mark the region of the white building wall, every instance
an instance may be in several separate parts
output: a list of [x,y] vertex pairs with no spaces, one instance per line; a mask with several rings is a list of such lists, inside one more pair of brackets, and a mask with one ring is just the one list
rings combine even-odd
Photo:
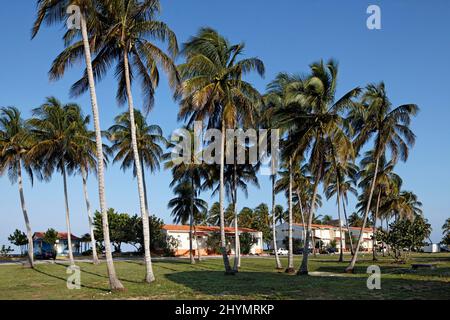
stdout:
[[[178,250],[189,250],[190,246],[189,236],[189,232],[183,231],[170,231],[165,230],[166,234],[178,240]],[[252,246],[250,253],[255,254],[262,253],[263,249],[263,237],[262,232],[256,232],[252,233],[256,239],[257,243]],[[197,242],[194,237],[193,244],[193,249],[196,250],[199,248],[202,249],[207,249],[206,243],[207,239],[207,236],[198,237],[198,248],[197,246]],[[233,254],[234,252],[233,248],[232,250]]]

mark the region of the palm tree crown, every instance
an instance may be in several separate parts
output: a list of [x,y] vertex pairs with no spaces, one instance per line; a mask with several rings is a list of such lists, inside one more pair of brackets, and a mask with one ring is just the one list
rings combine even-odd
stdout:
[[176,197],[169,201],[168,206],[169,209],[172,209],[172,215],[174,219],[174,223],[188,224],[191,214],[192,209],[193,211],[194,221],[198,221],[200,217],[205,215],[207,211],[208,207],[207,202],[199,198],[195,195],[195,191],[189,182],[181,182],[174,188],[174,192]]
[[[168,76],[170,85],[175,88],[179,83],[178,73],[172,59],[177,55],[178,51],[177,39],[173,31],[163,22],[155,19],[160,11],[160,1],[114,0],[100,1],[98,10],[102,23],[100,29],[91,37],[91,42],[96,41],[96,56],[93,62],[93,69],[96,80],[100,80],[106,75],[109,66],[116,62],[115,76],[118,80],[117,100],[121,104],[125,103],[129,97],[127,97],[125,59],[129,61],[130,75],[130,82],[135,78],[141,82],[144,109],[149,110],[153,107],[155,90],[159,83],[160,73],[158,66],[162,67]],[[86,73],[83,78],[74,84],[71,91],[72,95],[78,95],[88,90],[88,78]],[[149,40],[150,39],[168,43],[168,49],[172,57],[168,55]],[[54,69],[63,64],[68,60],[63,56],[58,60],[54,62]],[[78,55],[75,47],[72,52],[67,52],[66,56]]]
[[[149,125],[140,111],[135,110],[136,136],[138,149],[141,161],[147,167],[153,172],[160,169],[160,164],[167,141],[163,135],[162,129],[156,125]],[[125,112],[115,118],[115,124],[108,129],[108,139],[112,142],[111,151],[115,153],[113,163],[121,162],[121,169],[125,171],[131,167],[136,177],[136,168],[132,149],[131,132],[130,126],[129,113]]]

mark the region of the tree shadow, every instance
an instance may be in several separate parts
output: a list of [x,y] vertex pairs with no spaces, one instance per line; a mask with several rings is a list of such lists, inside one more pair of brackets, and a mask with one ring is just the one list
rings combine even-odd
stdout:
[[[83,268],[79,265],[77,265],[80,269],[81,272],[84,273],[94,276],[106,279],[110,280],[108,279],[110,278],[106,275],[97,273],[90,271],[85,268]],[[144,280],[140,281],[126,279],[122,277],[119,276],[119,280],[125,282],[131,283],[140,284],[144,282]],[[57,265],[66,268],[69,266],[64,264],[59,263],[55,263],[55,265]]]
[[344,277],[314,276],[301,276],[282,274],[271,272],[240,272],[234,276],[225,276],[223,271],[183,271],[164,275],[168,280],[185,286],[200,294],[210,295],[219,299],[228,296],[237,296],[241,298],[258,299],[376,299],[447,299],[450,295],[450,284],[442,281],[429,281],[404,279],[398,278],[382,279],[382,290],[368,290],[367,285],[367,277],[354,276]]
[[[319,266],[318,268],[314,269],[314,271],[323,272],[329,272],[339,274],[346,274],[345,270],[348,265],[348,263],[343,263],[340,265]],[[404,267],[400,267],[396,265],[380,265],[381,270],[383,274],[383,272],[390,273],[395,270],[404,270],[408,268]],[[367,269],[368,265],[356,265],[354,268],[354,274],[367,274]],[[377,265],[376,261],[373,265]]]
[[419,261],[424,262],[422,261],[437,262],[449,262],[450,260],[450,255],[448,256],[441,256],[437,257],[431,256],[430,257],[424,256],[418,256],[413,257],[414,262],[415,261]]
[[[405,265],[395,264],[389,265],[383,264],[385,265],[380,265],[381,270],[381,274],[411,274],[419,276],[433,276],[446,277],[450,276],[450,267],[440,267],[438,266],[434,269],[421,269],[413,270],[410,265]],[[339,274],[346,274],[345,269],[346,265],[340,266],[320,266],[313,271],[324,272],[329,272]],[[354,269],[354,274],[367,274],[367,269],[368,265],[356,265]],[[377,262],[374,262],[374,265],[377,265]]]
[[[55,279],[60,280],[66,284],[67,282],[67,278],[66,278],[49,273],[42,270],[37,269],[39,268],[34,268],[33,270],[39,273],[44,275]],[[108,292],[111,290],[105,288],[89,286],[82,284],[79,285],[83,288],[94,290],[98,290],[106,292]]]

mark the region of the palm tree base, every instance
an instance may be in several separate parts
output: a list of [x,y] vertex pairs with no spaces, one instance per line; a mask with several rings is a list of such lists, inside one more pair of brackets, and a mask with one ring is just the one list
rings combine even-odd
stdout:
[[27,261],[22,263],[22,266],[25,268],[29,269],[33,269],[34,267],[28,259]]
[[295,274],[296,272],[297,271],[293,268],[287,268],[285,271],[285,273],[291,274]]
[[354,274],[355,273],[354,268],[346,268],[345,271],[345,273],[350,274]]
[[295,274],[298,276],[302,276],[309,275],[309,274],[308,270],[300,270]]
[[230,271],[225,271],[224,275],[225,274],[227,276],[233,275],[232,276],[236,275],[236,271],[234,270],[228,270]]
[[124,292],[128,290],[123,286],[119,280],[117,280],[117,282],[111,285],[111,288],[110,288],[112,292]]
[[111,289],[111,292],[125,292],[128,290],[124,287],[119,287],[121,288],[115,288]]

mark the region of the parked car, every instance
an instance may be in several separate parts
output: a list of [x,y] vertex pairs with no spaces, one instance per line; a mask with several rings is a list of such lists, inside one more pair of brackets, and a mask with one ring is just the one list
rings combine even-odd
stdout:
[[36,254],[36,259],[45,260],[56,260],[56,252],[55,250],[51,250],[49,251],[43,251],[39,254]]
[[[295,250],[294,249],[294,254],[303,255],[304,249],[305,248],[299,248]],[[313,253],[313,249],[311,248],[309,248],[309,254],[312,254]]]
[[[278,248],[277,252],[279,256],[280,255],[288,255],[289,251],[286,249],[282,248]],[[273,251],[273,254],[275,254],[275,251]]]
[[336,254],[337,252],[337,248],[330,248],[332,247],[326,249],[326,250],[328,254]]

